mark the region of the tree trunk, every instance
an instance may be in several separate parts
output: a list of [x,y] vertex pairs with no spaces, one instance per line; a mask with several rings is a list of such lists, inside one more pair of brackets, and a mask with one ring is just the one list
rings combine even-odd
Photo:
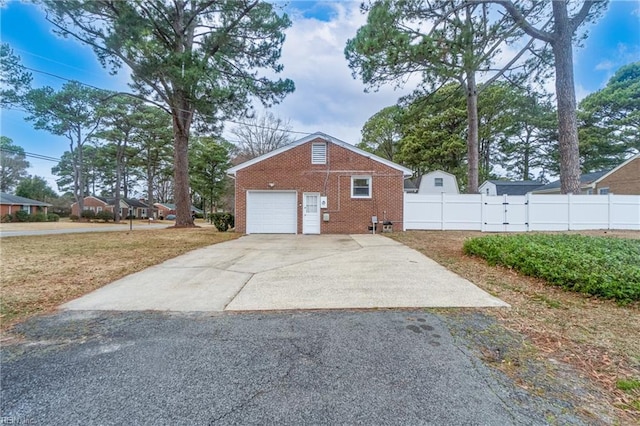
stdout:
[[120,200],[121,202],[120,188],[122,176],[121,169],[121,160],[119,152],[116,157],[116,176],[115,191],[114,222],[119,223],[121,219],[120,210]]
[[478,165],[479,161],[478,140],[478,118],[477,89],[475,77],[475,72],[468,72],[466,84],[467,100],[468,130],[467,140],[468,174],[467,193],[472,194],[478,193]]
[[561,193],[566,194],[571,193],[580,194],[580,168],[577,125],[575,89],[574,83],[572,45],[572,32],[567,10],[566,2],[552,1],[555,22],[556,36],[552,46],[555,62],[556,79],[555,83],[558,115],[559,135],[560,173]]
[[193,227],[194,225],[191,213],[191,202],[189,182],[188,164],[188,131],[182,126],[178,126],[174,116],[174,180],[175,184],[174,193],[174,199],[176,206],[176,227]]
[[151,159],[151,154],[149,149],[147,149],[146,173],[147,177],[147,206],[148,204],[147,217],[149,218],[156,219],[154,203],[153,186],[154,175],[152,170]]

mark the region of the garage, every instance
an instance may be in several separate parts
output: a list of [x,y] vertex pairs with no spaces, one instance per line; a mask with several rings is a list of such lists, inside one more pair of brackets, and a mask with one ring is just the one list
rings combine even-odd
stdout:
[[260,233],[287,234],[297,234],[297,193],[294,191],[247,191],[246,230],[247,234]]

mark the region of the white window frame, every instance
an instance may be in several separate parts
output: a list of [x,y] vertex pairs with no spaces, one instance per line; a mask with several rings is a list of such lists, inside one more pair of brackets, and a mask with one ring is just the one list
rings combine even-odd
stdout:
[[[440,177],[434,177],[434,186],[440,188],[440,187],[444,187],[444,178]],[[438,184],[439,183],[441,184]]]
[[[311,163],[314,164],[324,165],[327,161],[327,144],[323,142],[324,143],[314,143],[312,144],[311,155]],[[318,156],[316,156],[316,152],[315,147],[320,147],[324,148],[322,153],[318,153]],[[322,155],[322,159],[317,159],[320,155]]]
[[[351,176],[351,198],[362,199],[368,199],[372,198],[372,176],[368,175],[354,175],[356,176]],[[369,190],[367,195],[356,195],[354,192],[355,187],[354,184],[355,180],[359,180],[357,179],[366,179],[368,182],[368,188]]]
[[601,195],[605,195],[609,194],[609,187],[604,187],[602,188],[598,188],[598,194]]

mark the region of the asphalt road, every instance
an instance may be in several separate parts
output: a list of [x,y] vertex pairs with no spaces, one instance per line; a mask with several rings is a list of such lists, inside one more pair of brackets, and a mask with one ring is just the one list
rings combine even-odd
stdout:
[[[129,231],[130,228],[128,224],[126,225],[111,225],[103,227],[83,227],[73,228],[51,229],[29,230],[0,230],[0,238],[5,237],[44,235],[54,235],[74,233],[104,232]],[[167,228],[171,224],[142,224],[136,223],[132,226],[134,231],[141,230],[162,229]]]
[[541,399],[515,386],[499,372],[486,366],[464,339],[471,333],[451,324],[452,318],[422,311],[346,311],[259,313],[181,313],[68,311],[29,320],[15,329],[24,336],[24,341],[2,345],[1,419],[3,423],[65,425],[175,424],[179,425],[256,424],[481,425],[548,424],[550,418],[559,424],[581,424],[572,407],[558,401]]

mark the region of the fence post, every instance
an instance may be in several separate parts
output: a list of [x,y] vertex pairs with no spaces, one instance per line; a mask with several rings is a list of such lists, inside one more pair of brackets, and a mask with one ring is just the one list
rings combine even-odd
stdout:
[[526,193],[525,196],[525,218],[526,232],[530,232],[530,208],[531,202],[530,193]]
[[568,193],[570,194],[567,194],[567,203],[568,223],[568,228],[569,232],[571,230],[572,220],[572,193]]
[[485,196],[486,196],[484,192],[482,192],[481,195],[481,201],[480,199],[481,207],[481,215],[480,219],[481,223],[481,232],[485,232],[486,230],[484,219],[484,218],[486,214],[485,210],[486,206],[485,201]]
[[612,229],[612,194],[608,192],[608,229]]
[[443,192],[441,192],[441,230],[445,230],[445,193]]

